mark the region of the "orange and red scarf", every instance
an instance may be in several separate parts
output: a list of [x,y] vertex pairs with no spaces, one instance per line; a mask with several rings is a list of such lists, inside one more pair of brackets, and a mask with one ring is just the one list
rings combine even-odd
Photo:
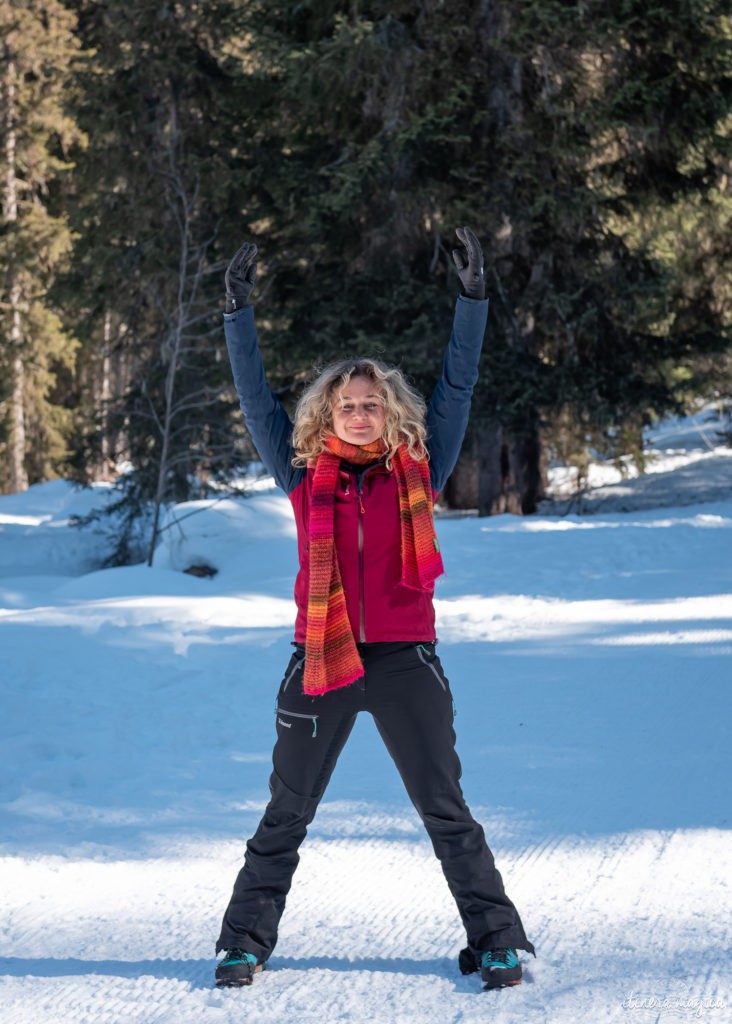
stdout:
[[[304,693],[318,695],[350,684],[363,676],[364,672],[349,621],[334,539],[335,493],[342,459],[352,465],[365,466],[378,461],[388,449],[381,440],[362,446],[353,445],[330,434],[325,440],[326,450],[318,456],[313,479],[309,525],[310,560],[304,680]],[[444,570],[434,529],[432,492],[427,459],[414,459],[403,444],[393,456],[393,469],[396,478],[401,531],[402,584],[413,589],[428,589]]]

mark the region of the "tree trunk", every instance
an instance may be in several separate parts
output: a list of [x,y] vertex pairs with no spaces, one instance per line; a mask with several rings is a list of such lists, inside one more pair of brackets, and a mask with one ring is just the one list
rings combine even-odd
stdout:
[[98,396],[101,437],[100,454],[101,464],[98,468],[98,474],[101,479],[110,479],[112,469],[111,462],[113,447],[110,436],[109,408],[112,395],[111,382],[111,361],[110,354],[112,335],[110,312],[106,309],[103,321],[103,346],[100,370],[100,375]]
[[[23,335],[20,307],[22,292],[15,272],[11,269],[8,284],[8,292],[10,311],[10,350],[12,354],[12,381],[9,458],[9,489],[14,492],[25,490],[28,486],[28,477],[25,467],[26,434],[25,429],[25,373],[22,357]],[[8,224],[18,220],[18,190],[16,172],[16,88],[17,71],[15,63],[6,51],[4,83],[5,111],[5,147],[6,173],[3,200],[3,217]]]
[[442,492],[442,499],[449,509],[466,510],[475,510],[478,506],[478,437],[472,433],[465,440],[457,463]]
[[189,193],[179,161],[179,152],[182,142],[176,103],[173,98],[170,109],[169,131],[164,133],[168,148],[169,171],[166,175],[169,187],[169,200],[174,211],[179,233],[178,271],[176,304],[170,320],[170,328],[164,347],[168,360],[164,394],[164,407],[159,423],[161,435],[160,444],[160,459],[156,492],[154,503],[154,518],[148,553],[147,566],[152,567],[159,534],[160,517],[167,490],[168,477],[171,467],[171,433],[173,421],[180,410],[174,403],[176,377],[179,370],[186,323],[190,301],[198,286],[201,268],[195,281],[189,283],[189,261],[191,257],[191,219],[194,199]]
[[19,492],[27,489],[29,481],[25,465],[26,437],[25,428],[25,404],[24,400],[25,384],[25,369],[19,352],[20,340],[20,317],[18,311],[14,309],[11,333],[11,346],[15,354],[13,362],[11,411],[11,432],[9,456],[9,485],[11,492]]
[[479,516],[507,513],[525,515],[534,513],[543,494],[543,476],[541,464],[541,449],[538,431],[528,436],[520,437],[512,434],[498,423],[493,422],[480,426],[478,433],[479,440],[477,468],[478,482],[478,512]]
[[522,438],[514,436],[500,424],[493,421],[476,424],[464,445],[458,463],[443,492],[444,502],[452,509],[477,509],[480,516],[508,513],[523,515],[535,513],[538,503],[544,496],[544,479],[538,430],[534,435]]

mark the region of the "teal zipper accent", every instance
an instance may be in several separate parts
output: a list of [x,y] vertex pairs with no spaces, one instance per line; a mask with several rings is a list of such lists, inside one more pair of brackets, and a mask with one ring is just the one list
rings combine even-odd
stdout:
[[275,703],[275,714],[303,719],[312,721],[313,727],[312,738],[317,737],[317,723],[318,715],[311,715],[289,711],[279,708],[277,700]]
[[431,661],[427,660],[426,656],[427,652],[423,645],[419,644],[415,648],[422,663],[429,667],[435,676],[444,692],[447,692],[447,687],[436,667]]
[[304,666],[304,657],[298,661],[290,672],[285,679],[282,688],[282,692],[284,693],[295,674],[298,671]]

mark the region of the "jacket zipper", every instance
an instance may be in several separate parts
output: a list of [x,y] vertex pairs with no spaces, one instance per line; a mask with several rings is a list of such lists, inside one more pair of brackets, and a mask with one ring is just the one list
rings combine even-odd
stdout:
[[363,519],[364,509],[362,497],[363,493],[363,481],[364,473],[357,476],[357,494],[359,506],[358,533],[359,590],[359,639],[361,643],[366,643],[365,628],[365,591],[364,568],[364,536]]

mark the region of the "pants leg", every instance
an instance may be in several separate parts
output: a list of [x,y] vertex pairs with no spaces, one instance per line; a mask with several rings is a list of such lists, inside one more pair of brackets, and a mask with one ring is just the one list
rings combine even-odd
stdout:
[[401,775],[409,795],[426,828],[465,927],[469,945],[476,950],[504,947],[522,948],[533,952],[533,946],[528,942],[518,912],[507,895],[482,829],[469,812],[460,785],[461,767],[455,748],[456,737],[453,727],[453,703],[450,688],[432,644],[406,644],[399,650],[369,652],[365,657],[366,677],[366,709],[371,711],[378,730]]
[[304,838],[331,776],[339,755],[352,729],[363,692],[358,686],[352,686],[315,698],[302,694],[303,653],[296,651],[291,658],[278,694],[276,719],[277,737],[273,753],[273,770],[270,780],[271,798],[255,834],[248,842],[244,865],[236,878],[233,895],[225,913],[216,951],[237,947],[256,955],[263,963],[275,948],[279,923],[299,858],[298,849]]

